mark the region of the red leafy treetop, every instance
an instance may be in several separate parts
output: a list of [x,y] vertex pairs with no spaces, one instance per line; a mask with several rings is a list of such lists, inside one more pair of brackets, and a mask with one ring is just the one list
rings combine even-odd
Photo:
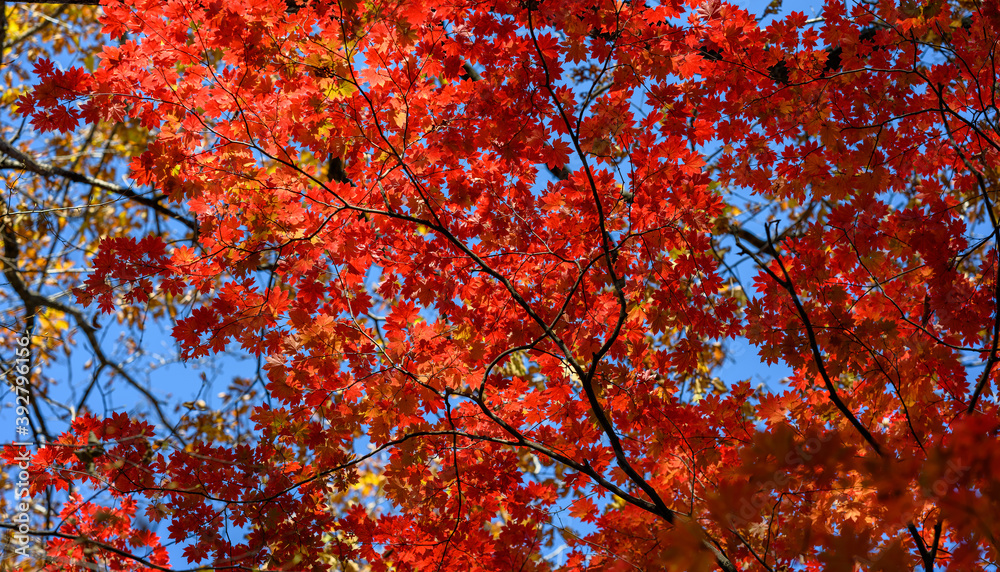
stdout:
[[[218,568],[424,570],[909,570],[985,570],[998,556],[1000,450],[994,384],[998,351],[997,213],[996,38],[1000,23],[995,6],[967,1],[826,6],[818,24],[795,12],[764,27],[735,5],[554,0],[491,2],[129,0],[104,4],[103,29],[115,39],[92,74],[38,63],[39,86],[17,102],[38,129],[73,129],[79,122],[135,117],[154,134],[146,152],[131,161],[132,179],[184,203],[199,219],[198,246],[167,249],[160,240],[104,242],[82,298],[110,311],[115,300],[197,290],[200,302],[173,329],[185,357],[197,357],[235,345],[265,357],[271,403],[254,409],[255,434],[239,447],[198,441],[164,456],[149,449],[123,421],[87,419],[36,456],[35,487],[83,482],[106,491],[116,526],[93,531],[92,551],[160,546],[128,526],[136,501],[150,505],[149,520],[168,519],[171,539],[188,539],[187,559]],[[722,356],[717,341],[742,335],[795,373],[774,391],[712,381],[710,371]],[[745,222],[739,197],[753,192],[785,230]],[[726,275],[739,255],[760,267],[753,300]],[[92,500],[72,498],[76,527],[96,518]],[[86,464],[77,452],[93,433],[104,451]],[[220,534],[222,520],[246,534]],[[52,551],[85,550],[65,541]]]

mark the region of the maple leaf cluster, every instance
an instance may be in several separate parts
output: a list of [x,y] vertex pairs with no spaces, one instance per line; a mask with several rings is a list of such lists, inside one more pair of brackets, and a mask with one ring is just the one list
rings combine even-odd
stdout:
[[[103,4],[102,25],[113,40],[92,72],[37,63],[38,86],[16,104],[38,130],[72,130],[81,122],[132,120],[151,133],[144,151],[130,162],[131,180],[158,190],[197,218],[197,245],[171,247],[156,237],[107,239],[90,262],[94,271],[76,297],[103,310],[196,291],[198,302],[172,328],[183,357],[202,357],[234,347],[262,358],[268,396],[250,410],[253,438],[236,445],[219,430],[215,441],[181,442],[167,456],[151,443],[156,427],[128,416],[84,417],[33,457],[33,487],[73,490],[82,485],[105,492],[105,505],[73,495],[65,506],[77,529],[47,549],[76,562],[100,553],[115,568],[143,570],[167,562],[160,539],[136,525],[136,506],[167,527],[193,565],[300,570],[790,570],[988,569],[1000,550],[996,377],[1000,338],[998,263],[996,77],[997,9],[963,0],[925,4],[825,4],[821,23],[796,12],[764,24],[733,3],[550,0],[439,3],[395,0],[287,3],[281,0],[118,0]],[[715,378],[727,342],[742,337],[758,347],[762,361],[787,365],[793,375],[763,388]],[[742,288],[735,263],[756,266],[753,288]],[[219,533],[220,519],[247,532],[237,538]]]

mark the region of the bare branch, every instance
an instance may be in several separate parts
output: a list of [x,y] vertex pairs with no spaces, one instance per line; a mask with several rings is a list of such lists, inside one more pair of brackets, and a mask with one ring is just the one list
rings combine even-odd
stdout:
[[157,201],[136,193],[132,189],[66,169],[39,162],[13,146],[5,140],[0,137],[0,150],[10,158],[0,159],[0,169],[17,169],[35,173],[44,177],[58,176],[73,182],[85,184],[115,193],[121,196],[148,207],[167,217],[178,221],[193,231],[197,237],[199,230],[197,222],[165,207]]

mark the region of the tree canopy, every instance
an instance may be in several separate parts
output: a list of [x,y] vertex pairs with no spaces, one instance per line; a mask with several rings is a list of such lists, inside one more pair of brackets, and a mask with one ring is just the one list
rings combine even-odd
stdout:
[[[365,0],[103,0],[99,6],[33,4],[5,9],[0,167],[8,189],[2,222],[5,287],[0,293],[10,399],[38,447],[5,446],[7,467],[26,467],[28,489],[3,498],[6,557],[29,569],[96,570],[893,570],[993,570],[1000,556],[1000,448],[996,382],[1000,348],[997,55],[1000,12],[995,1],[960,0],[826,2],[814,19],[774,2],[760,15],[726,2],[611,0]],[[217,402],[178,402],[150,381],[152,327],[169,329],[178,361],[193,363],[241,354],[257,361],[255,378],[230,377]],[[761,384],[719,379],[725,360],[757,362],[737,345],[754,345],[762,362],[786,366],[793,374]],[[129,391],[136,404],[108,404],[110,391]]]

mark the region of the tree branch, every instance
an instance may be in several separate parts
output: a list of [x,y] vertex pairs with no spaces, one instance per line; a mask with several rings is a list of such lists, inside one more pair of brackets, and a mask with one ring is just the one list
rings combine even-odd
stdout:
[[167,217],[178,221],[186,226],[197,235],[199,231],[199,225],[193,220],[188,218],[165,207],[156,200],[137,194],[130,188],[111,183],[66,169],[39,162],[13,146],[4,139],[0,138],[0,150],[10,158],[0,159],[0,169],[18,169],[35,173],[44,177],[59,176],[73,182],[86,184],[112,192],[148,207]]
[[[0,230],[2,229],[4,249],[3,272],[11,286],[20,298],[26,309],[27,319],[33,320],[38,308],[45,307],[62,312],[73,317],[77,325],[87,338],[95,355],[102,366],[110,367],[149,401],[167,430],[184,445],[186,442],[168,421],[166,416],[155,396],[122,368],[120,364],[112,362],[105,354],[96,335],[96,329],[86,318],[81,311],[36,291],[30,290],[21,277],[17,267],[19,252],[16,235],[10,222],[3,221]],[[43,433],[47,433],[44,428],[43,417],[36,411],[38,417],[43,426]],[[46,435],[50,440],[52,436]]]
[[[839,396],[825,366],[825,361],[808,314],[803,306],[788,272],[779,256],[775,256],[775,260],[778,264],[784,278],[779,277],[768,265],[743,246],[737,235],[733,234],[741,251],[751,257],[763,271],[779,285],[788,292],[799,316],[805,327],[809,345],[817,368],[828,392],[830,399],[834,404],[855,428],[876,453],[880,456],[884,455],[882,449],[873,436],[846,405]],[[770,233],[767,231],[768,241],[772,243]]]

